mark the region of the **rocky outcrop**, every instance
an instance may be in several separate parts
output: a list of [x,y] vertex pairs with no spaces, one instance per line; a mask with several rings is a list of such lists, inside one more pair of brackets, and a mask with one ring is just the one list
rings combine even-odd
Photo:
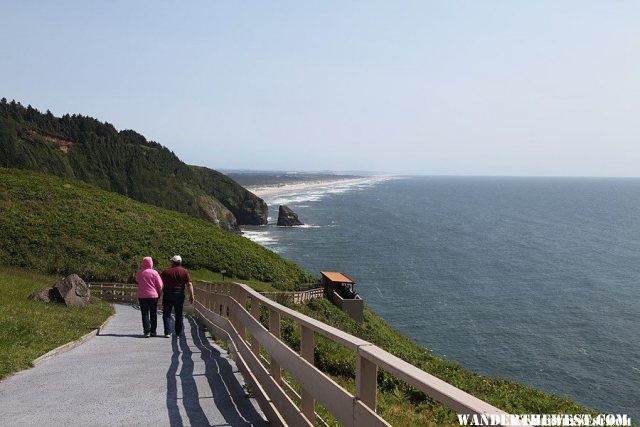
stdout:
[[279,212],[277,224],[279,226],[293,226],[304,225],[299,219],[297,214],[288,207],[284,205],[279,205]]
[[47,303],[54,299],[53,298],[53,292],[52,288],[44,288],[39,290],[32,293],[32,294],[27,298],[34,301],[47,302]]
[[58,302],[64,303],[68,306],[83,306],[89,303],[90,298],[89,287],[77,274],[72,274],[62,279],[54,284],[52,291],[55,300]]
[[234,215],[216,199],[207,195],[201,195],[198,201],[199,207],[205,218],[217,226],[225,230],[238,233],[240,232],[240,228]]
[[190,171],[193,175],[194,182],[208,195],[215,197],[222,205],[232,213],[239,225],[266,225],[268,216],[268,207],[266,202],[246,189],[229,177],[217,171],[203,167],[193,166],[189,166]]
[[268,207],[266,202],[248,191],[245,194],[245,198],[242,204],[242,210],[235,213],[236,217],[241,224],[262,225],[266,225],[268,221]]
[[54,135],[41,131],[34,129],[30,129],[26,131],[31,135],[39,137],[46,141],[55,145],[58,150],[66,154],[70,152],[73,145],[73,141]]
[[68,306],[75,306],[80,307],[89,304],[90,298],[90,293],[88,285],[76,274],[72,274],[64,278],[60,279],[54,284],[52,288],[46,288],[33,292],[29,297],[30,300],[45,302],[54,302],[63,303]]

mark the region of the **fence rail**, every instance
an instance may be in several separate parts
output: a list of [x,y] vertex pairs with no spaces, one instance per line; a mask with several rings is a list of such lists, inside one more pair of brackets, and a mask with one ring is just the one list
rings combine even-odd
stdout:
[[260,292],[260,294],[265,296],[268,298],[277,302],[286,302],[296,304],[302,304],[308,301],[316,298],[320,298],[324,297],[324,288],[320,287],[321,288],[316,288],[305,291],[297,292]]
[[[91,282],[87,283],[89,287],[91,295],[108,302],[124,304],[138,304],[137,289],[137,285],[133,284],[99,282],[98,282]],[[193,307],[188,300],[185,300],[184,307],[184,312],[189,313],[193,312]],[[162,298],[159,298],[157,307],[162,309]]]
[[137,292],[137,285],[133,284],[97,282],[91,282],[87,283],[89,287],[91,295],[104,300],[112,302],[127,303],[138,303]]
[[[253,391],[264,412],[273,425],[313,426],[316,420],[314,406],[316,401],[323,405],[343,426],[389,426],[376,412],[377,370],[381,369],[410,384],[459,413],[472,414],[507,414],[501,410],[429,374],[370,343],[285,307],[242,284],[195,282],[196,300],[195,313],[209,328],[212,333],[228,342],[237,364]],[[355,394],[351,394],[314,366],[315,334],[321,335],[342,345],[353,352],[356,363],[355,379],[356,387]],[[284,317],[298,324],[300,331],[300,353],[295,352],[280,339],[281,323]],[[292,399],[282,375],[283,369],[301,386],[300,398]],[[268,311],[268,328],[260,322],[260,312]],[[262,354],[267,354],[268,364],[263,363]]]

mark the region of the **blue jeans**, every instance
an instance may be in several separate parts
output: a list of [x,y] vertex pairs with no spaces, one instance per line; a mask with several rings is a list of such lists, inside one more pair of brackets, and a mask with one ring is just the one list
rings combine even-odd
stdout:
[[142,317],[143,332],[146,334],[149,333],[155,336],[157,325],[157,308],[158,298],[139,298],[139,304]]
[[[185,298],[184,291],[180,290],[179,292],[174,292],[168,291],[163,294],[163,312],[164,334],[169,335],[175,331],[175,335],[181,335],[183,328],[183,307]],[[172,310],[174,310],[175,316],[175,328],[174,330],[173,320],[171,316]]]

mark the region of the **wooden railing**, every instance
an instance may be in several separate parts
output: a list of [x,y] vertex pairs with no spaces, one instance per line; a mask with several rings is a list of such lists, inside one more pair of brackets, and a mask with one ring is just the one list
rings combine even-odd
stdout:
[[[88,282],[87,284],[89,287],[91,295],[108,302],[124,304],[138,304],[138,300],[137,293],[138,289],[136,284],[115,283],[107,282]],[[185,301],[184,312],[192,312],[193,308],[186,299]],[[162,297],[158,301],[158,308],[162,308]]]
[[87,283],[89,287],[91,295],[110,302],[129,303],[138,303],[137,292],[137,285],[133,284],[114,283],[96,282]]
[[[313,426],[316,420],[314,406],[316,401],[325,407],[332,416],[345,426],[389,426],[376,412],[377,370],[381,369],[413,386],[457,412],[467,414],[507,414],[501,410],[429,374],[370,343],[276,303],[243,284],[234,283],[216,284],[198,281],[195,285],[196,300],[195,313],[208,327],[213,334],[227,341],[237,364],[272,425]],[[353,352],[356,361],[355,380],[355,394],[350,393],[314,366],[315,334],[321,335],[342,345]],[[283,318],[290,319],[300,327],[300,353],[295,352],[280,339],[281,323]],[[300,385],[301,393],[297,394],[283,377],[283,370]],[[268,311],[268,329],[260,321],[261,311]]]
[[260,292],[260,294],[265,296],[272,300],[278,302],[285,301],[289,303],[298,304],[302,304],[308,301],[316,298],[320,298],[324,297],[324,288],[320,287],[321,288],[316,288],[305,291],[297,292]]

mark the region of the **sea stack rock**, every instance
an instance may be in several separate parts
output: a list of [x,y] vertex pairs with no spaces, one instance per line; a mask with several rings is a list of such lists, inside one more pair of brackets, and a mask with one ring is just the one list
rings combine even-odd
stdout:
[[288,226],[305,225],[298,219],[298,215],[294,212],[288,207],[284,205],[279,205],[279,212],[277,224],[279,226]]

